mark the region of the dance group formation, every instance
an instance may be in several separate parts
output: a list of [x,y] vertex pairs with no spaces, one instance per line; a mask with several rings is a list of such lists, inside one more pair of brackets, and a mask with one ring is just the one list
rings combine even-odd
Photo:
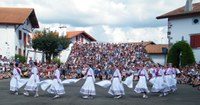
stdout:
[[[78,78],[70,79],[72,78],[62,78],[61,66],[58,64],[54,64],[53,69],[53,74],[52,79],[48,79],[40,80],[40,73],[36,62],[31,62],[31,68],[30,75],[29,79],[21,79],[22,72],[20,68],[18,63],[15,63],[15,66],[13,70],[13,74],[12,78],[10,82],[10,90],[13,94],[17,95],[20,88],[24,86],[24,95],[28,97],[30,92],[35,92],[34,98],[39,96],[39,88],[51,94],[55,94],[54,98],[57,98],[64,94],[65,94],[64,84],[69,84],[78,82],[81,79],[85,79],[85,83],[83,85],[80,89],[80,93],[83,95],[82,98],[87,99],[92,99],[96,94],[95,84],[104,88],[109,88],[108,93],[117,99],[123,97],[125,94],[124,85],[127,85],[127,87],[132,88],[135,86],[134,91],[141,94],[143,98],[148,98],[148,94],[150,91],[153,93],[159,93],[160,97],[168,95],[168,94],[177,90],[177,79],[176,75],[181,73],[179,69],[172,67],[171,62],[167,65],[161,66],[163,65],[153,63],[151,59],[149,58],[142,45],[138,44],[124,43],[126,44],[99,44],[95,43],[91,44],[84,44],[76,43],[72,49],[71,53],[67,62],[66,63],[67,69],[71,72],[77,69],[81,69],[80,73],[84,74]],[[152,85],[151,90],[147,87],[148,80]],[[133,81],[136,77],[138,81],[137,84],[133,84]],[[97,80],[99,77],[101,81]],[[67,70],[67,75],[69,73]]]

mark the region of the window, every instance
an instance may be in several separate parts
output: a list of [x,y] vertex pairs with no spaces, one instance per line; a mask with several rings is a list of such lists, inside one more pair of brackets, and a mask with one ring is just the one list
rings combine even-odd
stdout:
[[26,54],[26,51],[24,49],[23,51],[23,55],[25,58]]
[[20,40],[22,39],[22,33],[20,29],[18,32],[19,41]]
[[18,50],[18,54],[21,55],[22,54],[21,49],[20,47]]
[[193,24],[199,24],[199,18],[194,18],[192,21]]
[[26,35],[26,33],[24,33],[24,47],[26,47],[26,42],[27,44],[26,38],[27,40]]
[[196,35],[191,35],[190,38],[190,45],[192,48],[196,48],[200,47],[200,34],[194,34]]
[[27,20],[26,23],[27,27],[29,24],[29,20]]

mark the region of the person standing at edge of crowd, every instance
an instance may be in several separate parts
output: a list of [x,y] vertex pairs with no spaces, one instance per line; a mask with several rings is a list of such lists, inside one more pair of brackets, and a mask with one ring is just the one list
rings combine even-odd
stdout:
[[[122,77],[120,72],[118,68],[113,64],[112,63],[111,68],[113,71],[114,69],[113,77],[112,75],[111,83],[112,83],[110,88],[108,92],[110,94],[114,96],[116,97],[113,97],[118,99],[122,97],[122,95],[125,95],[124,88],[122,82]],[[121,68],[120,68],[121,70],[123,69]]]
[[134,91],[137,93],[143,93],[143,98],[148,98],[147,93],[149,93],[149,90],[148,89],[146,79],[147,81],[149,79],[148,74],[146,68],[147,70],[146,66],[145,68],[143,64],[140,64],[140,68],[138,72],[139,79],[136,86],[135,87]]
[[31,75],[24,89],[26,92],[24,92],[25,97],[26,96],[29,96],[29,90],[31,92],[35,92],[35,93],[34,97],[38,97],[39,96],[38,92],[38,88],[40,86],[38,86],[40,81],[39,77],[39,73],[37,67],[37,62],[35,62],[34,61],[33,66],[31,69]]
[[19,79],[21,78],[22,74],[21,70],[22,69],[18,68],[18,63],[15,63],[15,68],[13,70],[13,75],[10,82],[10,91],[14,92],[15,95],[18,95],[18,87]]
[[60,71],[60,65],[55,65],[58,66],[54,69],[55,71],[54,70],[53,82],[50,87],[47,91],[48,92],[52,94],[55,94],[54,99],[60,97],[60,95],[65,94],[65,90],[63,84],[61,83],[60,74],[61,74]]
[[94,84],[95,80],[94,72],[90,66],[86,64],[83,66],[87,69],[86,72],[86,77],[85,75],[86,79],[86,80],[82,87],[81,86],[80,93],[84,95],[83,96],[82,98],[86,99],[90,98],[93,99],[93,96],[96,95],[96,92]]

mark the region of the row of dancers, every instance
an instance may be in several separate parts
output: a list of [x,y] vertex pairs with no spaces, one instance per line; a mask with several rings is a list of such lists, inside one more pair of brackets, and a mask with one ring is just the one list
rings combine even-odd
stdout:
[[[160,93],[159,97],[163,96],[166,96],[170,91],[174,91],[173,92],[177,89],[176,84],[176,71],[172,66],[170,63],[168,68],[164,69],[158,65],[155,66],[157,67],[152,67],[150,70],[151,75],[152,75],[150,80],[148,75],[147,68],[142,64],[140,64],[140,68],[137,72],[133,72],[131,76],[127,77],[125,81],[122,81],[122,77],[120,71],[116,65],[112,64],[111,65],[111,69],[114,70],[113,76],[112,76],[111,80],[105,80],[98,82],[95,83],[95,79],[94,72],[90,66],[86,64],[84,66],[85,70],[86,68],[85,82],[81,88],[79,92],[83,95],[82,98],[86,99],[90,98],[90,99],[94,97],[96,95],[95,84],[96,84],[105,88],[110,87],[108,93],[112,95],[113,97],[118,99],[119,98],[123,97],[125,94],[123,83],[127,85],[129,88],[133,88],[133,77],[138,75],[139,79],[134,89],[135,92],[143,94],[142,98],[148,98],[147,93],[149,93],[150,92],[147,86],[147,80],[149,80],[151,84],[152,82],[152,87],[151,92],[156,93]],[[25,86],[24,90],[25,90],[24,94],[25,96],[29,96],[29,92],[35,92],[35,93],[34,97],[38,97],[39,86],[41,85],[45,86],[45,82],[47,83],[49,81],[41,82],[38,73],[37,64],[38,63],[34,62],[31,71],[32,75],[30,77],[26,82],[22,81],[21,76],[22,74],[20,68],[18,68],[18,64],[16,62],[15,67],[13,70],[13,75],[10,82],[10,90],[13,94],[18,95],[18,91],[24,84]],[[64,83],[60,78],[60,65],[56,65],[54,73],[53,80],[47,85],[45,89],[48,93],[56,95],[52,98],[57,98],[66,93],[63,85]],[[79,80],[81,79],[76,79]]]

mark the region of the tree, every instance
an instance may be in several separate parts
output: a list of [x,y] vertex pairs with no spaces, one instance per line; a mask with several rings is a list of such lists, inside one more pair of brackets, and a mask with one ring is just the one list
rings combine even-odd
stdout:
[[21,55],[16,54],[15,57],[15,61],[18,57],[20,59],[18,60],[22,63],[25,63],[26,61],[26,57],[25,57]]
[[59,37],[59,36],[57,32],[50,31],[42,30],[44,31],[39,31],[35,32],[36,36],[32,41],[33,45],[32,46],[33,48],[43,52],[45,54],[46,58],[46,60],[50,62],[51,60],[52,55],[55,55],[52,57],[55,57],[57,55],[63,50],[67,48],[69,44],[69,40],[64,36]]
[[169,52],[167,57],[167,61],[168,63],[172,63],[174,67],[175,66],[177,67],[182,66],[191,65],[196,62],[195,61],[195,60],[193,52],[191,48],[188,43],[187,43],[184,41],[180,41],[176,43],[171,47],[171,48]]

